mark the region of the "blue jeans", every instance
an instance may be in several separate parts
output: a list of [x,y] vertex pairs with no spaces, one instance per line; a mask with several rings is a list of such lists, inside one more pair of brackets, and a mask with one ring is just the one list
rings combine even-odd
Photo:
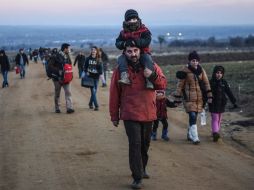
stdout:
[[8,85],[8,71],[2,71],[3,79],[3,85],[4,87],[7,83]]
[[21,65],[19,66],[20,68],[20,77],[23,78],[25,77],[25,65]]
[[97,94],[97,90],[99,79],[94,79],[94,87],[90,87],[91,93],[90,101],[89,102],[89,106],[93,106],[94,104],[95,107],[99,107],[98,104],[96,94]]
[[80,79],[83,71],[83,68],[78,68],[79,72],[79,77]]
[[192,126],[190,125],[195,125],[197,121],[197,119],[198,113],[196,112],[188,112],[189,116],[189,125]]

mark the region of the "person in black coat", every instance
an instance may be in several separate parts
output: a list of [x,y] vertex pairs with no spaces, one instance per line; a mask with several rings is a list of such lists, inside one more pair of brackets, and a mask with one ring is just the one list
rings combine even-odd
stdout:
[[85,61],[85,56],[83,52],[80,52],[76,57],[74,63],[74,67],[76,64],[77,62],[78,64],[79,78],[81,78],[82,73]]
[[1,72],[3,76],[3,79],[2,88],[7,87],[9,86],[8,81],[8,72],[10,69],[9,59],[8,59],[7,55],[6,55],[4,50],[0,50],[0,60]]
[[21,79],[24,78],[25,78],[25,66],[30,64],[29,63],[29,62],[26,54],[25,54],[23,49],[20,49],[18,54],[16,55],[15,60],[16,64],[20,69],[20,75]]
[[210,81],[210,84],[213,96],[213,101],[209,105],[209,110],[211,113],[211,127],[213,135],[213,142],[217,142],[220,137],[219,133],[220,129],[220,126],[222,118],[222,113],[225,112],[225,108],[227,101],[227,99],[226,94],[234,106],[234,108],[237,108],[236,100],[227,82],[224,78],[225,70],[223,66],[215,66],[213,71],[212,78]]

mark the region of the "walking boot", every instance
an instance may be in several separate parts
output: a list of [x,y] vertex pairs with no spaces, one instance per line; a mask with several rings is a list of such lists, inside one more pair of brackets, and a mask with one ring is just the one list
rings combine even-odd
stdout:
[[200,143],[199,137],[198,136],[197,125],[195,124],[193,125],[191,125],[190,128],[191,139],[194,145],[196,145]]
[[150,176],[146,171],[145,169],[143,173],[143,178],[145,179],[149,179],[150,177]]
[[151,135],[151,139],[154,141],[158,140],[157,139],[157,133],[156,132],[152,132]]
[[132,184],[131,183],[131,188],[134,189],[142,189],[143,186],[142,181],[143,180],[134,180]]
[[127,85],[130,85],[131,83],[129,79],[129,75],[128,72],[122,72],[120,78],[120,80],[118,80],[119,83]]
[[220,137],[220,134],[216,132],[214,133],[213,134],[213,141],[216,142],[217,142]]
[[163,129],[161,138],[166,141],[169,141],[168,132],[168,130],[167,129]]

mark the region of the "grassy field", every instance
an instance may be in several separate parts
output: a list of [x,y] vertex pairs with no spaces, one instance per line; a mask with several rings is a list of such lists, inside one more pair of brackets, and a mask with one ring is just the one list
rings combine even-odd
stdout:
[[[225,75],[224,77],[230,85],[231,88],[237,100],[238,105],[240,106],[243,111],[243,115],[254,117],[254,100],[253,102],[254,95],[254,83],[253,85],[254,77],[254,61],[238,61],[236,62],[227,62],[205,63],[201,63],[202,67],[206,70],[209,79],[211,78],[212,72],[215,65],[222,65],[225,69]],[[168,87],[167,92],[169,94],[175,90],[176,86],[177,80],[175,76],[176,71],[180,70],[184,65],[167,65],[163,64],[161,67],[168,80]],[[227,106],[232,106],[229,102]]]

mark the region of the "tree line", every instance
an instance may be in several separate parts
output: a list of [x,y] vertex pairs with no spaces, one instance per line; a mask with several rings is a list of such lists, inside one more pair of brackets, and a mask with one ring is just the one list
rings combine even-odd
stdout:
[[161,48],[163,44],[165,44],[171,47],[191,47],[195,46],[202,47],[254,47],[254,37],[253,35],[249,35],[248,37],[235,36],[237,37],[230,37],[227,39],[221,40],[223,39],[217,39],[213,36],[205,40],[198,39],[190,40],[179,39],[170,41],[167,40],[166,36],[162,35],[160,35],[159,34],[157,43],[161,44],[160,45]]

